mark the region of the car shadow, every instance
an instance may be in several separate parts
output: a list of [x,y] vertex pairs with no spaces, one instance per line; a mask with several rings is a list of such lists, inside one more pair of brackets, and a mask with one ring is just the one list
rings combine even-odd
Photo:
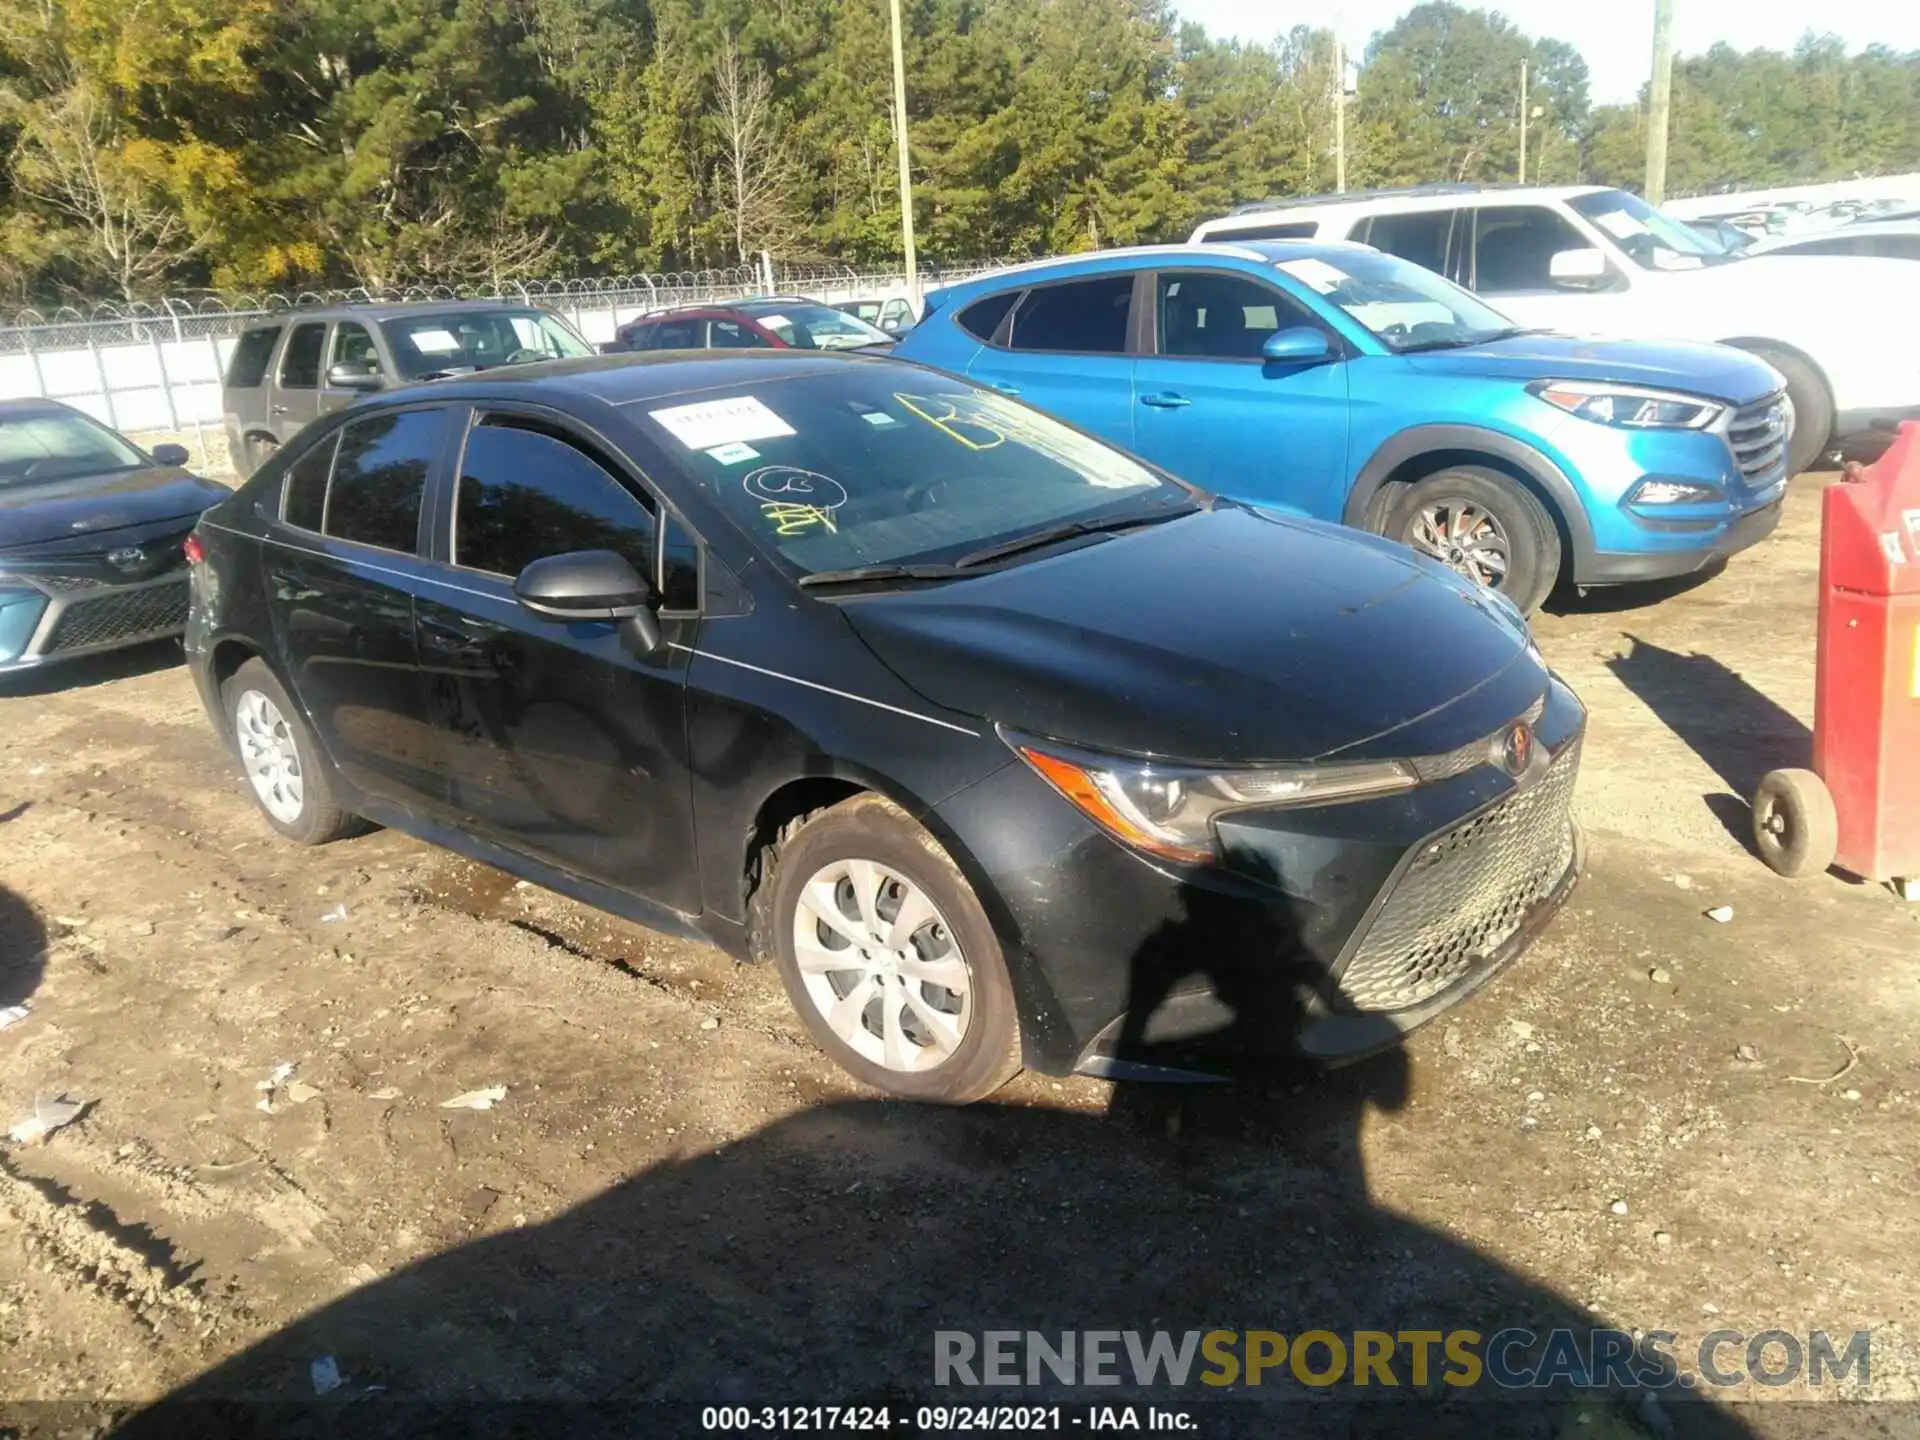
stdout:
[[[41,918],[24,899],[5,887],[0,886],[0,1010],[17,1005],[29,999],[37,990],[43,978],[46,964],[47,935]],[[15,818],[25,805],[0,816],[0,822]]]
[[[1585,1309],[1441,1230],[1374,1203],[1363,1164],[1362,1127],[1407,1105],[1411,1061],[1398,1046],[1363,1063],[1320,1075],[1248,1061],[1231,1084],[1115,1087],[1103,1113],[1055,1107],[1037,1085],[961,1110],[857,1098],[800,1110],[736,1141],[663,1161],[543,1222],[499,1231],[412,1265],[305,1315],[120,1423],[118,1435],[696,1435],[710,1426],[700,1407],[888,1403],[909,1417],[917,1404],[1170,1400],[1199,1409],[1205,1436],[1445,1436],[1675,1433],[1725,1437],[1748,1433],[1726,1409],[1677,1403],[1649,1433],[1625,1418],[1641,1397],[1448,1387],[1437,1346],[1426,1385],[1413,1384],[1411,1339],[1395,1358],[1397,1389],[1308,1386],[1283,1364],[1227,1391],[1199,1381],[1217,1368],[1195,1354],[1185,1386],[1140,1382],[1117,1335],[1119,1385],[1066,1388],[1051,1368],[1010,1389],[986,1368],[984,1331],[1034,1332],[1056,1347],[1063,1332],[1170,1332],[1172,1341],[1213,1330],[1437,1332],[1564,1329],[1584,1342],[1595,1322]],[[1224,964],[1220,943],[1296,945],[1285,904],[1233,921],[1230,938],[1209,887],[1189,886],[1130,966],[1136,1001],[1159,1008],[1206,985],[1225,1009],[1214,1032],[1169,1043],[1157,1058],[1190,1062],[1214,1040],[1234,1052],[1288,1050],[1320,992],[1283,968],[1263,973],[1258,950]],[[1124,1037],[1132,1053],[1156,1058],[1150,1018]],[[1569,1430],[1578,1409],[1612,1415],[1592,1431]],[[1323,1372],[1333,1352],[1313,1349],[1304,1373]],[[973,1357],[939,1375],[936,1355]],[[315,1361],[330,1393],[315,1398]]]
[[183,663],[183,652],[179,639],[163,638],[123,648],[46,664],[0,676],[0,699],[33,697],[86,688],[175,668]]
[[1728,563],[1721,558],[1690,574],[1660,580],[1582,588],[1565,581],[1557,586],[1541,608],[1553,615],[1609,614],[1648,608],[1692,591],[1714,580],[1724,572]]

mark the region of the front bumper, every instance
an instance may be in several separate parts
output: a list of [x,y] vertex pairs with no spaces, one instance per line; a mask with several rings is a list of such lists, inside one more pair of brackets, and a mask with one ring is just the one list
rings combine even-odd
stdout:
[[1773,532],[1780,520],[1784,501],[1782,497],[1744,513],[1720,529],[1708,542],[1683,549],[1627,552],[1597,552],[1586,557],[1576,570],[1575,581],[1582,585],[1610,585],[1662,580],[1693,574],[1715,565],[1761,541]]
[[1535,727],[1540,756],[1519,781],[1488,764],[1396,796],[1311,810],[1241,812],[1220,826],[1225,863],[1202,871],[1166,871],[1116,843],[1017,764],[942,805],[937,817],[967,849],[977,887],[1000,934],[1021,1006],[1027,1062],[1038,1070],[1119,1073],[1136,1066],[1204,1072],[1271,1059],[1351,1060],[1393,1046],[1410,1030],[1457,1003],[1521,953],[1569,895],[1581,869],[1580,844],[1568,813],[1585,714],[1573,694],[1555,680]]
[[[28,579],[26,583],[46,596],[46,604],[21,653],[0,664],[2,675],[182,634],[189,604],[187,575],[176,573],[133,584],[63,587],[58,580]],[[0,577],[8,587],[21,586],[23,576]]]

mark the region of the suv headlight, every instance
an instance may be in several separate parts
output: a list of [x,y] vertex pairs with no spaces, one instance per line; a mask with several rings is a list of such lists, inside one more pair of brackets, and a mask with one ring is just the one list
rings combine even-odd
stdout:
[[1236,809],[1312,806],[1368,798],[1413,788],[1419,780],[1411,766],[1401,761],[1355,762],[1243,770],[1175,765],[1084,750],[1004,732],[1001,737],[1043,778],[1091,819],[1126,844],[1164,858],[1193,864],[1216,859],[1212,822],[1217,815]]
[[1729,409],[1719,402],[1677,392],[1605,383],[1562,381],[1543,381],[1527,386],[1530,393],[1568,413],[1590,421],[1630,429],[1705,429],[1715,424]]

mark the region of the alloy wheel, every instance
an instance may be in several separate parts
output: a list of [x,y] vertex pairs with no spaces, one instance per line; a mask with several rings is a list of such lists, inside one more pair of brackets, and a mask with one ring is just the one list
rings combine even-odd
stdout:
[[298,752],[289,725],[273,700],[258,690],[244,690],[235,706],[235,734],[242,762],[258,800],[273,818],[285,824],[298,823],[304,806],[303,774]]
[[1414,548],[1438,560],[1461,575],[1489,588],[1500,588],[1506,578],[1511,560],[1511,544],[1504,528],[1490,512],[1470,502],[1440,500],[1425,506],[1414,517],[1405,541]]

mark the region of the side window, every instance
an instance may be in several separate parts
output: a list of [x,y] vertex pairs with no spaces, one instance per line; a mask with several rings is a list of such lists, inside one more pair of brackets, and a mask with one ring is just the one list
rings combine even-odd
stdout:
[[649,349],[684,349],[705,348],[703,334],[706,323],[703,319],[694,318],[658,322],[654,328],[654,337]]
[[319,322],[299,325],[292,332],[282,358],[278,383],[282,389],[308,389],[317,388],[327,327]]
[[262,383],[275,344],[282,330],[281,326],[276,325],[249,330],[242,336],[231,355],[225,381],[226,387],[240,389],[257,387]]
[[1252,240],[1277,239],[1311,239],[1317,235],[1319,228],[1318,221],[1296,221],[1292,222],[1278,222],[1217,232],[1205,238],[1216,243],[1233,243]]
[[1157,281],[1159,351],[1162,355],[1232,359],[1259,359],[1266,339],[1281,328],[1317,323],[1286,295],[1247,277],[1217,273],[1174,272],[1161,274]]
[[380,374],[379,356],[371,335],[365,327],[356,322],[342,322],[336,325],[328,363],[329,369],[334,365],[349,364],[368,374]]
[[467,438],[458,487],[453,544],[455,565],[513,578],[535,559],[583,550],[608,549],[624,555],[642,575],[651,575],[656,524],[653,511],[585,451],[555,435],[496,417],[476,427]]
[[1440,210],[1414,213],[1375,215],[1355,228],[1349,238],[1395,255],[1443,275],[1447,273],[1447,242],[1454,211]]
[[766,340],[755,332],[731,320],[716,319],[711,322],[709,345],[718,348],[769,348]]
[[628,351],[643,351],[655,348],[656,327],[649,323],[636,323],[619,333],[622,342]]
[[666,611],[690,611],[699,609],[701,601],[699,566],[699,547],[696,539],[679,521],[668,516],[662,548],[662,567],[663,579],[661,608]]
[[282,517],[286,523],[317,533],[321,530],[325,511],[327,489],[338,440],[337,431],[310,448],[288,468],[285,484]]
[[1484,207],[1478,211],[1474,255],[1474,290],[1488,294],[1549,290],[1554,288],[1550,275],[1551,256],[1560,251],[1587,248],[1593,245],[1560,214],[1541,206]]
[[1016,350],[1125,354],[1133,275],[1124,273],[1035,288],[1028,292],[1014,317],[1010,345]]
[[973,303],[960,312],[956,319],[962,328],[982,341],[990,341],[1021,292],[1014,290],[986,297]]
[[415,551],[420,510],[426,479],[441,442],[447,412],[437,409],[382,414],[349,425],[342,429],[328,493],[323,531],[330,537],[407,553]]

